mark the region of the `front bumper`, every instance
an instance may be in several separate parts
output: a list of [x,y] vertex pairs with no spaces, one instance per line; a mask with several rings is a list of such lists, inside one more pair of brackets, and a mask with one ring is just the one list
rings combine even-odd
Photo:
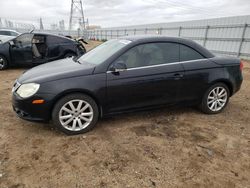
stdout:
[[[21,98],[14,92],[12,96],[12,102],[13,110],[16,112],[17,116],[23,119],[30,121],[39,121],[48,122],[51,118],[52,103],[54,96],[49,94],[37,94],[27,99],[23,99]],[[45,100],[45,103],[41,104],[32,104],[33,100],[39,100],[41,99]]]

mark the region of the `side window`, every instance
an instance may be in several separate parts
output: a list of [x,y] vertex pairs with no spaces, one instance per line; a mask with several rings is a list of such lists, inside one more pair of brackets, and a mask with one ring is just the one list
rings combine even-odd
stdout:
[[10,32],[8,31],[0,31],[0,35],[10,36]]
[[21,35],[14,39],[14,41],[13,41],[17,48],[20,48],[31,47],[31,45],[34,34],[25,34]]
[[69,40],[60,37],[54,36],[49,36],[51,35],[47,36],[47,44],[50,45],[56,45],[62,43],[67,43],[68,41]]
[[204,57],[199,53],[193,49],[189,47],[184,45],[180,45],[180,61],[187,61],[191,60],[204,59]]
[[131,68],[147,66],[156,65],[174,62],[178,62],[179,60],[179,45],[174,43],[149,43],[147,44],[139,45],[129,50],[119,57],[117,61],[115,62],[119,62],[121,61],[126,64],[127,68]]
[[116,62],[124,62],[122,63],[126,64],[127,68],[131,68],[138,67],[138,63],[137,61],[139,54],[138,47],[135,47],[126,52],[121,56],[120,56]]
[[34,43],[37,44],[45,43],[45,36],[41,35],[34,35],[32,42],[34,45]]
[[179,44],[175,43],[160,43],[160,46],[162,50],[162,52],[164,56],[164,63],[170,63],[177,62],[181,61],[179,59]]
[[10,35],[13,36],[18,36],[18,33],[12,32],[10,32]]

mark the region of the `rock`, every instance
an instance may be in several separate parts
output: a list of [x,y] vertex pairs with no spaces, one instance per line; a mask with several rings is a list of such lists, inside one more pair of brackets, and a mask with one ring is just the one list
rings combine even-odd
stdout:
[[207,152],[209,156],[212,156],[213,155],[213,151],[209,149],[207,149]]
[[156,185],[155,181],[154,181],[150,179],[151,182],[154,187],[156,186]]
[[[199,145],[200,144],[196,145],[201,148],[206,150],[209,156],[213,156],[213,150],[205,146]],[[199,150],[197,147],[198,151],[199,151]]]

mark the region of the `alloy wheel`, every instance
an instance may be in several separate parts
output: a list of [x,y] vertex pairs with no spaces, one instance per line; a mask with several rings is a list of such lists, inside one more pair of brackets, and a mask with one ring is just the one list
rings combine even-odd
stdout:
[[3,69],[5,65],[5,61],[1,56],[0,58],[0,69]]
[[62,126],[66,129],[70,131],[80,131],[84,129],[89,126],[92,121],[94,116],[94,112],[93,109],[89,103],[83,100],[72,100],[63,105],[59,112],[59,120]]
[[207,103],[208,108],[212,111],[215,112],[220,111],[226,104],[228,99],[228,95],[227,90],[223,87],[215,87],[215,88],[211,90],[208,96]]

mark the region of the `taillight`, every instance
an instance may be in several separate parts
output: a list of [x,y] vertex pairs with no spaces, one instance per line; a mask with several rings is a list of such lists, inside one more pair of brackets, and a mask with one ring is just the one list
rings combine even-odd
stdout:
[[240,61],[240,71],[242,71],[244,66],[243,63],[243,61]]

